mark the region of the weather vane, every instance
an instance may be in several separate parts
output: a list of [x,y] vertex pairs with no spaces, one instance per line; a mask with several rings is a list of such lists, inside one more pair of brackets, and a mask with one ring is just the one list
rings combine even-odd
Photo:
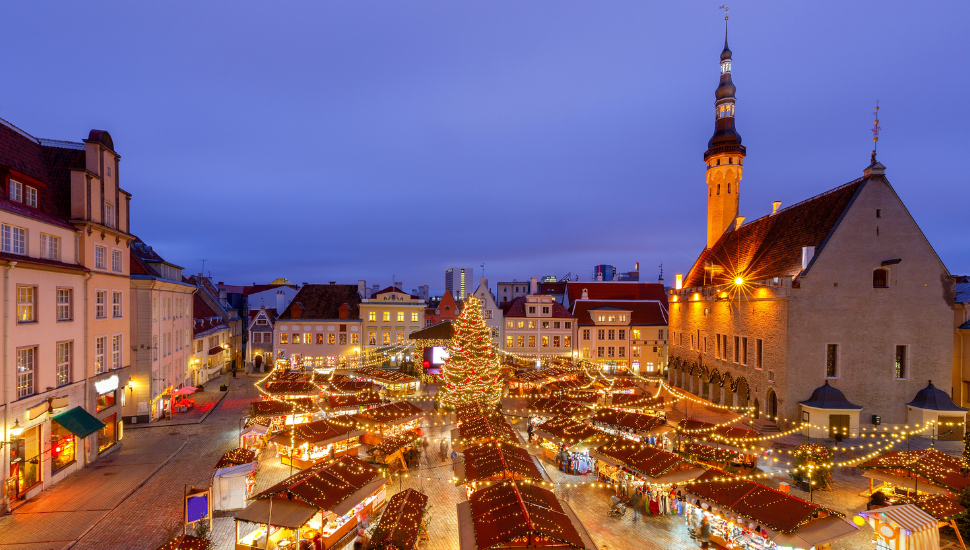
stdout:
[[879,125],[878,111],[879,109],[879,100],[877,100],[875,110],[873,113],[874,121],[872,129],[873,139],[874,144],[871,156],[871,163],[875,165],[876,159],[877,145],[879,138],[879,132],[881,131],[881,127]]
[[728,18],[728,15],[729,7],[726,5],[722,5],[718,8],[724,11],[725,15],[725,19],[727,22]]

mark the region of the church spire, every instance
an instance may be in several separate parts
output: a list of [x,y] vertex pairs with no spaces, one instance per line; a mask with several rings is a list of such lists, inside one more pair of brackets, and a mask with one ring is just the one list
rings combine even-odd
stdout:
[[745,150],[741,138],[735,127],[735,116],[736,88],[732,80],[732,52],[728,46],[727,15],[725,15],[725,44],[720,56],[720,81],[715,93],[715,131],[709,141],[704,157],[707,167],[708,205],[707,244],[708,249],[734,224],[738,214],[738,200],[739,186],[742,175]]

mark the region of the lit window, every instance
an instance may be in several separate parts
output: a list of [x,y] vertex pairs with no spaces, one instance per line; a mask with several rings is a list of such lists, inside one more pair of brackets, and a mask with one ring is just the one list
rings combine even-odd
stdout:
[[588,346],[583,346],[582,349],[581,353],[583,358],[590,358],[590,347]]
[[323,344],[324,342],[324,337],[323,333],[316,333],[316,344]]
[[517,328],[520,329],[524,328],[525,326],[525,325],[524,321],[518,321],[517,324]]
[[72,320],[72,303],[73,293],[72,289],[57,288],[57,318],[59,321]]
[[608,322],[616,322],[616,316],[614,315],[609,315],[608,318]]
[[528,324],[528,328],[531,329],[535,329],[536,327],[536,322],[534,321],[529,321]]
[[376,312],[372,311],[371,311],[369,312],[368,313],[368,320],[371,321],[376,321]]
[[550,323],[547,321],[543,321],[541,324],[541,328],[544,329],[549,329],[550,327]]
[[561,347],[561,340],[560,336],[553,336],[553,347]]
[[57,344],[57,363],[56,367],[57,385],[59,387],[69,384],[71,379],[72,342],[63,342]]
[[368,337],[369,346],[370,345],[376,345],[377,341],[376,332],[369,332]]
[[35,370],[35,364],[36,348],[31,347],[17,350],[17,393],[19,399],[35,394],[35,380],[34,376]]
[[507,321],[507,328],[514,328],[514,322],[510,320],[511,321]]
[[402,346],[405,342],[405,336],[404,332],[397,332],[397,344]]
[[26,240],[26,229],[4,224],[2,226],[2,251],[10,253],[23,255],[27,253]]
[[564,341],[564,347],[571,347],[571,336],[567,336],[569,335],[563,337]]
[[640,347],[638,346],[632,346],[631,349],[631,354],[632,358],[640,358]]
[[382,335],[382,341],[383,345],[387,346],[390,345],[390,333],[386,332],[385,331]]
[[335,333],[330,332],[327,336],[327,343],[331,345],[335,344],[336,342],[336,337]]
[[40,257],[46,259],[55,260],[59,260],[60,238],[58,237],[40,233]]
[[288,333],[282,332],[280,334],[280,344],[288,344]]
[[292,343],[294,344],[298,344],[302,343],[301,337],[300,333],[293,333],[292,336]]
[[507,336],[506,339],[506,347],[513,347],[514,343],[514,337],[512,336]]
[[390,312],[386,311],[384,312],[383,313],[383,321],[390,321],[391,317],[390,316]]
[[359,335],[356,333],[352,333],[351,336],[351,344],[354,345],[358,345],[359,343]]
[[627,316],[625,314],[621,314],[620,316],[619,314],[619,321],[624,322],[627,320]]
[[518,336],[517,339],[517,346],[520,347],[524,347],[524,336]]
[[534,348],[536,344],[536,341],[535,336],[529,336],[528,345],[530,348]]
[[907,346],[903,345],[896,345],[895,360],[894,370],[896,379],[905,379],[907,374]]
[[106,269],[106,248],[99,245],[95,245],[94,255],[95,257],[95,268],[100,269]]
[[17,286],[17,322],[20,323],[32,322],[36,320],[35,315],[35,287],[31,286]]
[[399,311],[398,313],[397,311],[397,321],[399,322],[403,322],[405,319],[405,314],[403,311]]
[[634,340],[640,340],[640,330],[638,329],[631,329],[631,339]]
[[340,333],[338,341],[339,345],[346,345],[347,343],[347,334],[345,333]]
[[542,335],[541,340],[542,347],[549,347],[549,337],[547,336],[543,336]]
[[123,316],[122,299],[123,294],[120,292],[114,291],[116,292],[112,292],[112,307],[113,317],[118,318]]
[[411,321],[414,322],[419,322],[419,313],[417,312],[412,312],[411,315]]
[[485,320],[486,319],[492,319],[492,310],[488,309],[487,309],[483,311]]
[[303,336],[303,343],[308,344],[312,344],[313,342],[311,333],[304,333]]

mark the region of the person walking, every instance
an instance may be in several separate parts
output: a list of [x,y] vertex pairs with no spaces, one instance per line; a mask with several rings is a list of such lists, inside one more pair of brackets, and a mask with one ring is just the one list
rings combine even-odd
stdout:
[[634,490],[633,494],[630,500],[630,505],[632,508],[634,513],[633,517],[633,521],[638,521],[640,509],[643,507],[643,499],[641,494],[639,490]]
[[528,424],[528,428],[527,428],[529,443],[531,444],[533,441],[534,426],[530,419]]

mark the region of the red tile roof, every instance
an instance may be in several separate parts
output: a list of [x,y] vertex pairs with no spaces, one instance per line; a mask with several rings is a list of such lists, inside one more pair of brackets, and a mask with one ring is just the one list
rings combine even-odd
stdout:
[[384,402],[383,398],[376,392],[369,390],[348,394],[332,394],[327,397],[327,408],[331,410],[339,409],[349,407],[353,407],[373,405],[378,405]]
[[589,420],[592,422],[599,422],[605,424],[622,428],[629,431],[638,431],[647,432],[653,429],[664,425],[665,421],[662,417],[643,414],[620,411],[613,409],[599,409]]
[[296,398],[283,401],[274,399],[270,399],[255,401],[251,403],[251,416],[271,416],[289,415],[295,411],[300,412],[311,411],[315,409],[314,403],[312,398]]
[[583,423],[577,421],[566,417],[557,416],[535,427],[540,429],[557,439],[556,443],[564,443],[568,446],[584,442],[591,439],[598,438],[604,439],[609,438],[604,433]]
[[299,304],[302,308],[299,319],[322,319],[335,320],[339,319],[340,306],[347,304],[350,308],[348,321],[358,319],[360,298],[356,285],[336,284],[308,284],[302,286],[286,308],[279,315],[280,320],[288,320],[292,318],[292,311],[294,304]]
[[266,384],[266,390],[268,394],[285,395],[307,394],[312,395],[319,393],[319,388],[311,382],[305,381],[271,381]]
[[[759,280],[775,277],[793,277],[801,272],[802,247],[814,245],[816,257],[834,230],[846,209],[851,205],[855,196],[869,179],[860,179],[743,225],[738,229],[724,233],[711,248],[703,251],[693,265],[682,283],[685,288],[732,283],[738,275],[746,280]],[[715,266],[713,274],[704,268],[711,265]]]
[[[505,318],[523,318],[527,317],[526,312],[526,305],[527,297],[519,297],[508,304],[505,313]],[[540,307],[552,307],[551,312],[551,316],[531,317],[538,320],[552,318],[572,318],[572,315],[560,304],[554,301],[550,303],[542,303],[528,304]]]
[[500,440],[512,443],[519,443],[519,438],[505,417],[498,413],[470,418],[462,422],[459,428],[460,438],[467,443],[477,443]]
[[305,443],[314,444],[342,436],[348,436],[353,432],[357,431],[356,425],[352,422],[346,425],[338,423],[332,420],[319,420],[307,423],[299,424],[294,425],[283,433],[284,437],[291,441],[294,446],[299,446]]
[[666,301],[632,301],[626,302],[612,301],[577,300],[572,303],[572,312],[579,325],[594,325],[590,311],[602,308],[612,308],[630,311],[630,326],[666,326],[668,322],[668,315]]
[[277,497],[278,498],[291,497],[301,500],[322,510],[330,510],[355,492],[381,476],[380,470],[354,457],[345,456],[329,464],[314,466],[292,476],[255,496],[254,500]]
[[636,301],[643,300],[654,300],[661,301],[666,306],[667,297],[663,285],[659,283],[607,281],[581,281],[566,283],[569,302],[571,303],[582,298],[583,289],[587,290],[588,300],[632,300]]
[[545,398],[541,398],[528,402],[527,409],[529,412],[544,416],[557,416],[572,417],[590,412],[589,408],[583,405],[566,401],[556,400]]
[[404,419],[410,419],[423,417],[426,414],[424,410],[409,402],[404,401],[391,403],[374,408],[368,409],[354,417],[361,420],[363,424],[387,424]]
[[198,336],[214,329],[223,328],[228,329],[228,325],[225,324],[220,316],[210,308],[206,302],[201,297],[198,292],[193,294],[193,316],[196,321],[193,328],[194,336]]
[[378,295],[392,292],[404,294],[415,300],[420,300],[420,296],[415,296],[405,292],[399,288],[393,286],[389,286],[372,294],[373,297],[376,297]]
[[695,420],[685,419],[678,422],[678,431],[692,437],[704,439],[711,437],[730,440],[759,438],[762,435],[756,431],[744,428],[740,428],[729,426],[718,426],[714,424]]

